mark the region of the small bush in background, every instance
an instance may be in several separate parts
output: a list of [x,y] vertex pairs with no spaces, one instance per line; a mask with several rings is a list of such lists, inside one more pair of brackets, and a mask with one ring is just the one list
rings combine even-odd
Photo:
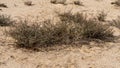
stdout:
[[13,22],[10,17],[11,16],[5,15],[0,15],[0,26],[8,26],[13,24]]

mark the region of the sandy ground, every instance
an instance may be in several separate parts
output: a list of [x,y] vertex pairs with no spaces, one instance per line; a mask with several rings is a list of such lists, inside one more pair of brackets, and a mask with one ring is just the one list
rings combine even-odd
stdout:
[[[47,52],[43,52],[41,51],[37,52],[29,51],[22,49],[18,49],[13,47],[13,42],[10,38],[5,36],[4,31],[5,27],[0,27],[0,68],[120,68],[120,46],[119,39],[117,43],[109,42],[108,42],[104,44],[96,44],[92,43],[89,45],[83,45],[80,47],[69,47],[63,48],[59,50],[54,50]],[[0,13],[3,14],[12,15],[10,16],[14,19],[22,18],[23,19],[25,18],[36,19],[37,16],[40,19],[38,20],[53,19],[56,15],[55,11],[56,12],[63,13],[71,10],[73,13],[78,12],[84,12],[93,15],[93,16],[102,11],[106,12],[108,15],[106,19],[108,21],[109,21],[116,18],[120,15],[120,7],[117,7],[113,5],[111,5],[111,2],[114,2],[115,0],[81,0],[82,1],[84,6],[82,6],[74,5],[73,2],[75,0],[67,0],[66,5],[58,4],[52,4],[51,5],[50,0],[30,0],[32,1],[34,5],[32,6],[28,6],[24,5],[25,0],[0,0],[0,3],[5,3],[8,7],[9,8],[4,8],[0,7]],[[115,30],[115,35],[120,35],[120,31],[119,30]]]

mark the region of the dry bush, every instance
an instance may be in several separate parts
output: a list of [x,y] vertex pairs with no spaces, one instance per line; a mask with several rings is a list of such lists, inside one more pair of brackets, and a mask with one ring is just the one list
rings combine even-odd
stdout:
[[39,31],[38,25],[34,25],[30,26],[27,25],[27,21],[21,21],[21,23],[17,25],[14,25],[14,27],[10,27],[12,28],[7,32],[11,37],[15,39],[17,44],[21,46],[28,47],[30,47],[38,41],[37,37],[39,37],[39,34],[38,29]]
[[78,28],[80,29],[77,29],[76,34],[77,35],[82,37],[80,37],[79,38],[83,37],[81,38],[84,38],[97,39],[104,40],[110,37],[113,37],[112,33],[113,35],[112,29],[109,28],[109,26],[101,24],[100,22],[95,19],[91,19],[87,20],[87,19],[82,13],[80,14],[78,13],[74,15],[70,13],[66,13],[62,14],[59,14],[61,21],[68,23],[73,23],[75,25],[74,28]]
[[13,22],[10,17],[11,16],[5,15],[0,15],[0,26],[8,26],[13,24]]
[[52,45],[65,44],[69,44],[74,43],[80,41],[80,39],[85,39],[83,38],[92,39],[97,39],[104,40],[110,38],[108,37],[113,37],[111,29],[109,29],[109,26],[104,25],[93,19],[91,19],[87,20],[87,19],[82,13],[80,14],[78,13],[74,15],[70,13],[63,13],[65,14],[61,14],[57,15],[59,16],[61,21],[60,22],[56,22],[56,24],[51,24],[54,23],[50,20],[45,20],[47,21],[39,22],[42,24],[34,24],[28,25],[29,22],[25,20],[20,22],[20,24],[14,25],[14,27],[10,29],[7,33],[13,38],[15,39],[17,44],[20,46],[29,48],[40,47],[48,47]]
[[78,23],[82,25],[87,19],[86,20],[86,15],[85,17],[83,13],[76,13],[74,16],[72,13],[68,12],[69,13],[58,14],[59,17],[62,22],[73,23]]
[[58,23],[55,25],[51,24],[51,21],[49,20],[42,22],[43,23],[42,26],[38,24],[34,24],[30,25],[26,24],[29,22],[27,21],[21,21],[21,23],[17,25],[14,25],[14,28],[12,28],[7,32],[10,36],[16,40],[17,45],[24,47],[30,48],[39,47],[44,46],[42,47],[47,46],[49,46],[57,44],[66,44],[71,43],[73,39],[75,34],[73,32],[72,28],[65,23]]
[[113,33],[111,28],[110,30],[110,27],[107,25],[102,25],[104,24],[100,23],[97,21],[90,19],[92,20],[89,20],[83,24],[81,34],[83,38],[94,39],[106,40],[113,37]]

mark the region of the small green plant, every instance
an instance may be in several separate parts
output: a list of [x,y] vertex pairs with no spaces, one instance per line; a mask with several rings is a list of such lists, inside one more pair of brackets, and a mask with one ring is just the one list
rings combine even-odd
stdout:
[[105,21],[107,14],[104,12],[102,12],[98,14],[97,19],[100,21]]
[[1,13],[0,18],[0,26],[8,26],[13,24],[13,22],[10,17],[11,16],[6,15],[2,15]]

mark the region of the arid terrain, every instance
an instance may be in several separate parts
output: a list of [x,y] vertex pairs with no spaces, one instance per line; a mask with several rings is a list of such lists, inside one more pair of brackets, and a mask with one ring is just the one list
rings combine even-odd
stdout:
[[[90,44],[82,44],[75,46],[68,46],[62,45],[61,47],[57,46],[54,48],[48,51],[41,51],[35,52],[37,51],[28,50],[20,48],[15,48],[14,45],[15,45],[12,38],[8,36],[8,38],[5,34],[4,31],[10,27],[0,27],[0,68],[120,68],[120,40],[118,39],[114,41],[116,42],[108,42],[102,43],[90,42]],[[36,19],[41,21],[47,19],[51,19],[55,18],[55,22],[57,18],[56,15],[56,13],[62,13],[70,11],[74,13],[79,12],[87,13],[88,14],[92,16],[94,16],[102,11],[103,11],[106,13],[107,13],[106,21],[111,21],[112,19],[116,19],[119,15],[120,17],[120,6],[116,6],[113,4],[110,3],[116,1],[114,0],[79,0],[82,2],[83,6],[79,5],[76,5],[72,2],[76,0],[67,0],[65,4],[66,5],[60,4],[54,4],[49,1],[51,0],[31,0],[32,2],[32,6],[28,6],[24,4],[25,1],[29,1],[27,0],[0,0],[0,3],[3,3],[8,6],[6,7],[0,7],[0,14],[3,14],[10,15],[13,20],[24,19],[26,18],[30,20],[36,20]],[[120,31],[118,28],[114,27],[114,34],[115,36],[119,36],[120,35]]]

